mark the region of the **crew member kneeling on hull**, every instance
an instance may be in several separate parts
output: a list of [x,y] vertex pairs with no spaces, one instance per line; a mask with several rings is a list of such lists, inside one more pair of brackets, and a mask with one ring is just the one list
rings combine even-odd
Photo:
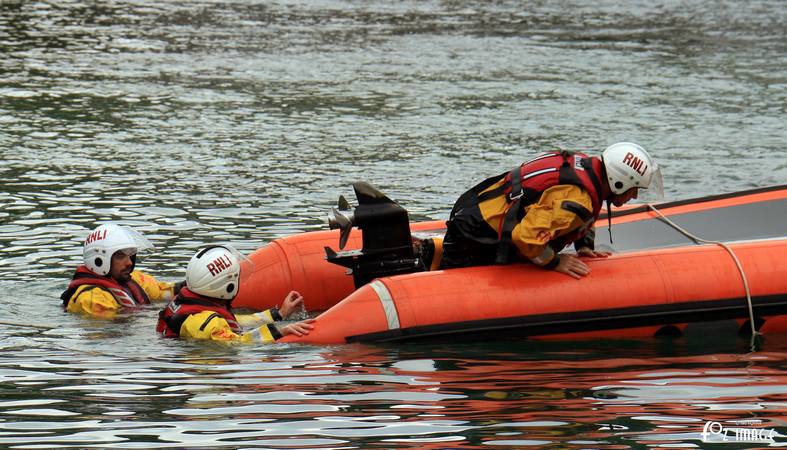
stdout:
[[[506,264],[522,258],[546,269],[551,269],[578,279],[588,274],[591,269],[577,256],[606,257],[611,253],[595,250],[593,225],[598,218],[604,202],[619,207],[638,196],[639,189],[650,188],[660,191],[655,196],[661,195],[661,173],[656,163],[642,147],[634,143],[622,142],[611,145],[603,151],[600,159],[580,153],[566,152],[550,152],[542,154],[507,173],[487,179],[463,194],[453,206],[443,242],[441,268],[447,268],[494,264]],[[557,254],[572,242],[578,255]]]
[[[186,274],[186,285],[166,308],[160,312],[156,331],[166,337],[180,337],[203,340],[249,342],[272,342],[285,335],[292,334],[299,336],[308,334],[313,328],[313,319],[289,324],[279,328],[273,323],[288,317],[303,305],[303,297],[295,291],[290,292],[283,301],[281,308],[273,308],[256,314],[234,315],[230,304],[237,294],[241,280],[253,272],[253,264],[230,245],[208,247],[196,253],[189,262]],[[244,332],[244,327],[260,326],[250,331]]]
[[69,312],[84,314],[88,316],[110,318],[122,310],[129,310],[156,301],[166,301],[172,299],[180,287],[180,283],[159,282],[152,276],[135,269],[138,252],[154,248],[152,244],[139,233],[129,227],[111,223],[106,223],[98,227],[89,234],[85,241],[83,254],[84,264],[78,267],[67,289],[61,296],[64,308]]

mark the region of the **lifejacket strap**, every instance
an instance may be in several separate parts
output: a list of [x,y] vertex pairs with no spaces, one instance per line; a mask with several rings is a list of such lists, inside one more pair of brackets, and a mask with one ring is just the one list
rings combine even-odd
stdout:
[[583,158],[580,163],[585,170],[591,182],[594,186],[596,192],[600,198],[603,198],[603,188],[601,183],[599,179],[594,172],[592,162],[592,158]]
[[509,178],[510,178],[510,183],[511,189],[508,195],[508,201],[511,203],[518,201],[523,195],[521,170],[522,166],[520,165],[511,170]]
[[593,218],[593,213],[582,205],[576,202],[568,200],[564,200],[561,204],[561,209],[568,211],[574,214],[580,218],[583,222],[587,222]]
[[204,331],[208,324],[214,319],[218,317],[223,317],[219,314],[214,312],[214,313],[209,316],[202,324],[199,329],[200,331]]
[[511,204],[510,204],[502,223],[500,239],[497,250],[497,253],[495,261],[496,264],[508,264],[513,260],[512,249],[512,230],[516,225],[522,196],[520,191],[519,197]]

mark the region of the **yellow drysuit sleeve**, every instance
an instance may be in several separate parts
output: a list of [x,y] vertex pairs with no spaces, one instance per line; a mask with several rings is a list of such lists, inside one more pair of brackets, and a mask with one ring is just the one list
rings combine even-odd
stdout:
[[202,340],[209,340],[225,342],[239,342],[244,343],[259,342],[268,343],[273,342],[281,336],[278,330],[273,324],[267,323],[253,330],[241,334],[234,332],[224,317],[212,311],[204,311],[191,315],[182,323],[180,331],[180,337]]
[[[512,229],[512,241],[520,253],[534,263],[540,266],[548,266],[557,256],[554,250],[547,245],[552,239],[571,233],[584,225],[584,221],[574,213],[562,207],[564,201],[577,203],[589,211],[593,210],[591,197],[586,191],[576,185],[556,185],[544,191],[538,201],[526,207],[524,218]],[[495,230],[499,230],[506,213],[508,204],[504,196],[499,196],[483,202],[479,205],[484,218]],[[493,185],[488,189],[494,189],[497,185]]]
[[572,185],[559,185],[548,189],[544,192],[538,202],[527,207],[525,215],[520,223],[515,226],[512,232],[512,241],[516,246],[520,253],[536,264],[541,266],[548,265],[557,256],[554,250],[547,245],[549,241],[572,232],[583,226],[585,222],[574,213],[561,207],[566,200],[580,205],[589,211],[593,210],[592,202],[589,194],[579,187]]
[[243,327],[250,327],[259,324],[270,324],[276,321],[282,320],[282,317],[279,312],[278,308],[272,308],[261,312],[252,314],[236,314],[236,318],[239,324]]

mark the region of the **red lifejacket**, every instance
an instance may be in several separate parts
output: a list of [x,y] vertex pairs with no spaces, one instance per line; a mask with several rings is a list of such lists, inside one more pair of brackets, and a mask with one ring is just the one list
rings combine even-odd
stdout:
[[86,266],[83,265],[78,267],[68,287],[61,295],[63,302],[63,306],[67,307],[71,298],[80,286],[89,285],[98,287],[110,293],[121,306],[131,308],[150,303],[150,300],[147,294],[141,286],[132,279],[127,282],[122,284],[110,277],[106,276],[101,276],[89,270]]
[[191,291],[187,287],[183,287],[175,298],[160,312],[158,322],[156,328],[156,332],[161,334],[165,337],[170,337],[174,338],[179,337],[181,327],[184,321],[191,315],[206,311],[212,311],[218,316],[222,317],[226,320],[233,332],[241,333],[242,329],[238,322],[229,305],[225,300],[214,299],[197,294]]
[[[603,164],[600,159],[590,157],[585,154],[568,152],[548,152],[526,162],[514,169],[505,176],[506,182],[504,191],[509,197],[509,203],[517,194],[526,197],[525,205],[535,203],[544,191],[557,185],[564,184],[577,185],[589,193],[593,207],[592,215],[597,218],[603,205],[603,200],[609,192],[605,192],[601,180],[603,176]],[[517,178],[521,179],[519,185],[521,190],[517,190],[511,180]]]
[[[581,218],[586,223],[581,228],[550,242],[558,251],[567,244],[581,239],[589,233],[603,206],[603,200],[609,196],[608,188],[602,181],[605,177],[602,160],[584,154],[564,151],[544,153],[506,173],[487,179],[460,196],[452,210],[444,243],[444,267],[459,267],[468,265],[509,263],[514,259],[515,249],[511,241],[511,232],[524,215],[525,208],[538,201],[546,190],[554,186],[567,184],[579,186],[590,194],[593,210],[589,211],[581,205],[567,202],[562,206]],[[481,214],[479,204],[484,201],[504,195],[509,205],[499,230],[492,230]],[[501,186],[488,189],[496,184]]]

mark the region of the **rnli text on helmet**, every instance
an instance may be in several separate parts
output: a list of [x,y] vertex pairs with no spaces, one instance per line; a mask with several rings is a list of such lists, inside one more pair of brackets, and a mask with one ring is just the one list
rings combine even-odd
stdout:
[[108,230],[106,228],[93,231],[87,238],[85,242],[86,245],[91,243],[95,241],[102,240],[106,238]]
[[207,264],[207,268],[212,276],[214,276],[228,268],[233,265],[231,261],[226,254],[224,254],[212,262]]
[[644,164],[644,161],[640,159],[630,152],[627,152],[623,160],[623,162],[631,167],[638,173],[643,176],[647,170],[648,166]]

